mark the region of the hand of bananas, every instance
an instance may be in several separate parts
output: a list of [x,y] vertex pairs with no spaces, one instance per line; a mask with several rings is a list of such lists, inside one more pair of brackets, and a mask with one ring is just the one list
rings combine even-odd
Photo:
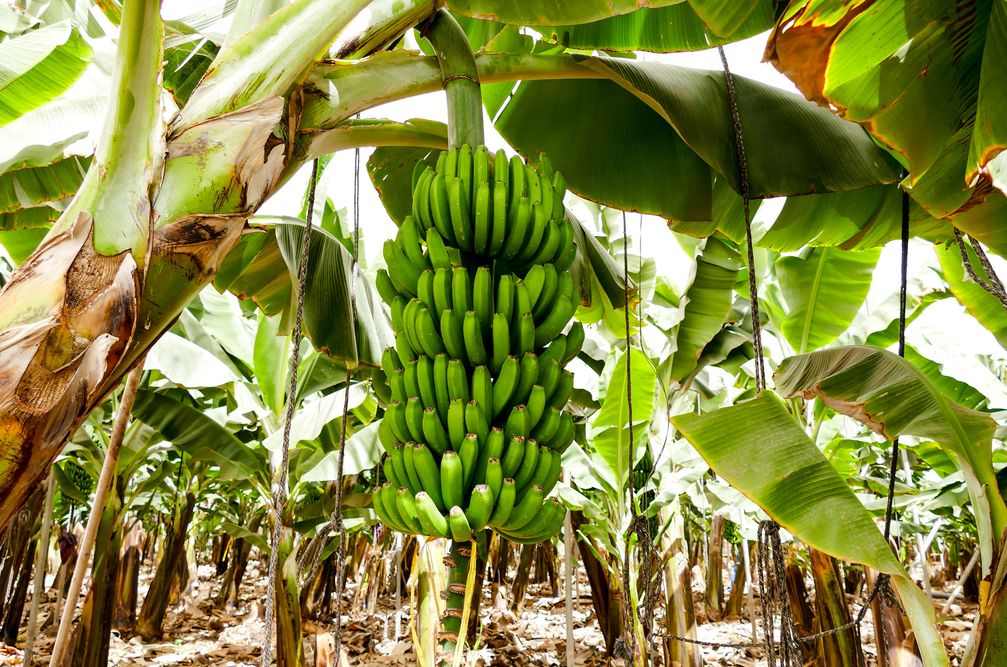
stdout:
[[564,409],[573,389],[572,374],[563,368],[580,351],[585,333],[578,323],[562,336],[578,304],[569,268],[576,254],[572,225],[564,216],[562,176],[543,158],[540,170],[500,151],[492,158],[485,147],[464,146],[441,153],[434,169],[421,163],[414,174],[412,215],[403,220],[396,237],[383,246],[387,269],[377,272],[377,289],[391,309],[396,346],[385,350],[382,361],[392,398],[378,432],[386,454],[381,465],[387,482],[373,493],[374,508],[384,524],[403,532],[470,540],[474,532],[490,527],[515,542],[539,542],[558,532],[566,513],[558,500],[548,498],[560,475],[561,454],[575,437],[573,419]]

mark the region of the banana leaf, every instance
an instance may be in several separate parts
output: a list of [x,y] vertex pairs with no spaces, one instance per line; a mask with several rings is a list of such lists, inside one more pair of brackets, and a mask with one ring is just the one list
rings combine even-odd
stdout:
[[[649,425],[653,416],[656,372],[644,353],[634,348],[629,355],[632,375],[632,395],[633,423],[629,423],[629,400],[627,396],[627,354],[620,355],[605,386],[605,396],[600,409],[590,425],[592,449],[604,464],[603,468],[608,482],[619,494],[629,479],[631,453],[633,467],[647,450]],[[634,449],[630,452],[630,438]]]
[[681,381],[692,374],[704,349],[721,330],[732,310],[734,289],[742,264],[738,252],[719,239],[711,236],[697,254],[692,282],[681,301],[682,319],[677,328],[676,337],[677,348],[670,368],[670,380]]
[[776,276],[784,302],[781,307],[785,318],[777,324],[784,337],[794,350],[801,353],[820,348],[833,341],[849,327],[864,301],[870,288],[874,270],[880,255],[880,248],[857,252],[825,247],[810,249],[798,255],[780,257],[775,264]]
[[674,417],[671,422],[700,453],[716,473],[759,506],[791,533],[805,543],[842,560],[861,563],[889,575],[909,618],[925,664],[929,667],[949,664],[930,603],[905,571],[866,510],[826,458],[789,414],[781,400],[767,391],[756,399],[701,415],[687,414]]
[[0,62],[3,66],[0,70],[0,125],[4,125],[25,113],[54,99],[68,89],[84,71],[91,59],[92,51],[85,40],[71,25],[68,19],[8,39],[0,43]]
[[742,0],[726,3],[710,3],[699,0],[692,0],[664,7],[646,8],[584,24],[536,28],[546,37],[571,48],[613,51],[633,51],[668,52],[701,50],[751,37],[772,27],[775,19],[772,0]]
[[[478,18],[516,25],[561,25],[585,23],[616,15],[632,12],[640,7],[638,0],[579,0],[573,1],[539,0],[448,0],[447,5],[453,12]],[[682,0],[649,0],[646,6],[655,7],[676,4]]]
[[990,415],[963,407],[949,400],[926,374],[905,359],[885,350],[863,346],[851,346],[824,350],[785,359],[779,366],[775,377],[777,390],[786,397],[801,396],[807,399],[820,398],[827,407],[858,420],[872,430],[889,439],[905,434],[936,441],[956,460],[968,486],[978,530],[984,575],[989,572],[994,554],[1007,527],[1007,508],[998,490],[991,454],[995,423]]
[[[972,281],[965,271],[959,248],[955,242],[947,244],[937,244],[935,248],[944,278],[952,293],[965,308],[967,312],[978,320],[997,340],[1001,345],[1007,348],[1007,312],[999,299],[988,292],[977,283]],[[988,283],[989,279],[970,244],[966,241],[965,246],[968,257],[977,275]]]
[[248,480],[267,493],[270,487],[270,473],[266,463],[264,449],[254,449],[241,441],[223,426],[189,403],[168,393],[141,388],[137,393],[133,409],[134,417],[155,428],[177,448],[200,462],[219,467],[221,480]]

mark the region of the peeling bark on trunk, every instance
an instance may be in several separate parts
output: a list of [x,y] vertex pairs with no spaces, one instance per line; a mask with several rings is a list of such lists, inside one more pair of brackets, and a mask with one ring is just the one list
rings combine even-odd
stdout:
[[[735,618],[742,617],[745,606],[745,591],[747,583],[747,578],[744,563],[744,556],[742,552],[743,547],[740,543],[735,550],[735,569],[733,577],[729,596],[725,606],[725,617],[730,618]],[[750,552],[750,558],[755,562],[755,551],[753,547]]]
[[126,548],[121,558],[117,572],[115,587],[116,592],[113,610],[113,626],[117,629],[125,631],[131,631],[135,623],[136,617],[136,607],[138,596],[139,548],[134,545]]
[[724,522],[723,516],[715,515],[712,521],[708,541],[708,547],[706,575],[706,615],[713,620],[718,620],[722,617],[724,600],[723,587],[723,544]]
[[[818,631],[827,631],[851,622],[852,618],[842,585],[837,561],[832,557],[812,548],[810,552],[811,556],[811,566],[815,587],[815,601],[818,623]],[[840,667],[863,665],[863,656],[856,636],[851,629],[822,637],[824,665]]]
[[625,626],[621,588],[617,579],[610,579],[604,564],[597,559],[589,546],[585,544],[579,533],[579,528],[585,520],[581,512],[571,512],[572,524],[577,535],[578,548],[590,586],[592,601],[601,632],[606,642],[606,653],[610,658],[615,650],[618,640],[622,637]]
[[[816,633],[815,616],[810,603],[803,572],[800,566],[791,562],[786,565],[786,581],[789,604],[797,633],[799,637],[808,637]],[[817,665],[822,667],[818,647],[818,642],[800,642],[803,661],[805,665]]]
[[146,641],[160,639],[165,614],[168,604],[170,589],[179,564],[184,554],[186,536],[195,506],[195,495],[187,492],[184,506],[180,511],[174,523],[172,530],[168,533],[163,554],[149,588],[136,624],[136,630]]
[[[876,641],[878,649],[878,667],[924,667],[919,650],[902,610],[897,607],[890,607],[882,601],[880,596],[875,596],[871,603],[871,610],[874,623]],[[866,579],[868,590],[872,590],[878,573],[871,568],[865,568]]]

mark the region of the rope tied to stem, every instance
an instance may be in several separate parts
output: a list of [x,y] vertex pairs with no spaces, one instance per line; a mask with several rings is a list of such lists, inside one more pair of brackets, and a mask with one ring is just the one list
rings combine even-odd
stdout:
[[302,335],[304,295],[309,263],[313,218],[313,212],[317,181],[319,162],[316,158],[312,164],[312,171],[309,183],[308,200],[299,258],[295,319],[292,335],[292,344],[288,367],[288,381],[281,451],[281,460],[274,483],[272,503],[273,527],[271,534],[264,630],[263,647],[261,662],[262,667],[269,667],[272,662],[273,647],[272,633],[275,616],[276,578],[280,542],[282,534],[283,508],[286,501],[286,491],[288,475],[290,434],[294,414],[298,377],[298,365]]

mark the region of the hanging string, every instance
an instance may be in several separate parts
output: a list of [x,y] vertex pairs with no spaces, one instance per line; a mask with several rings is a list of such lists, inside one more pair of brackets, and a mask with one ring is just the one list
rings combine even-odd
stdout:
[[261,662],[262,667],[271,666],[273,648],[272,635],[275,612],[276,580],[280,543],[282,532],[283,508],[286,501],[286,493],[289,459],[290,430],[294,414],[302,333],[304,296],[308,268],[314,206],[319,164],[319,160],[314,159],[310,178],[304,230],[301,241],[301,251],[299,259],[295,320],[292,335],[292,346],[288,367],[288,381],[281,451],[281,461],[274,484],[272,504],[274,520],[270,543],[271,547],[269,558],[263,648]]
[[[329,534],[335,532],[337,541],[334,595],[336,607],[333,632],[335,661],[339,662],[341,650],[342,628],[343,592],[345,575],[346,534],[341,511],[342,505],[345,451],[349,418],[349,404],[352,375],[351,365],[347,364],[344,380],[344,396],[337,457],[336,484],[333,511],[326,526],[319,530],[304,551],[300,568],[302,575],[302,587],[315,576],[323,546]],[[356,287],[358,279],[359,243],[360,163],[360,149],[356,148],[354,154],[353,218],[353,237],[349,291],[350,295],[350,322],[353,327],[356,322]]]
[[753,241],[751,227],[750,200],[750,188],[746,152],[744,147],[742,126],[738,109],[733,77],[730,71],[724,48],[717,46],[722,63],[734,134],[739,177],[739,187],[742,198],[745,224],[749,292],[753,329],[753,342],[755,361],[756,390],[761,393],[767,386],[762,345],[761,321],[759,304]]

